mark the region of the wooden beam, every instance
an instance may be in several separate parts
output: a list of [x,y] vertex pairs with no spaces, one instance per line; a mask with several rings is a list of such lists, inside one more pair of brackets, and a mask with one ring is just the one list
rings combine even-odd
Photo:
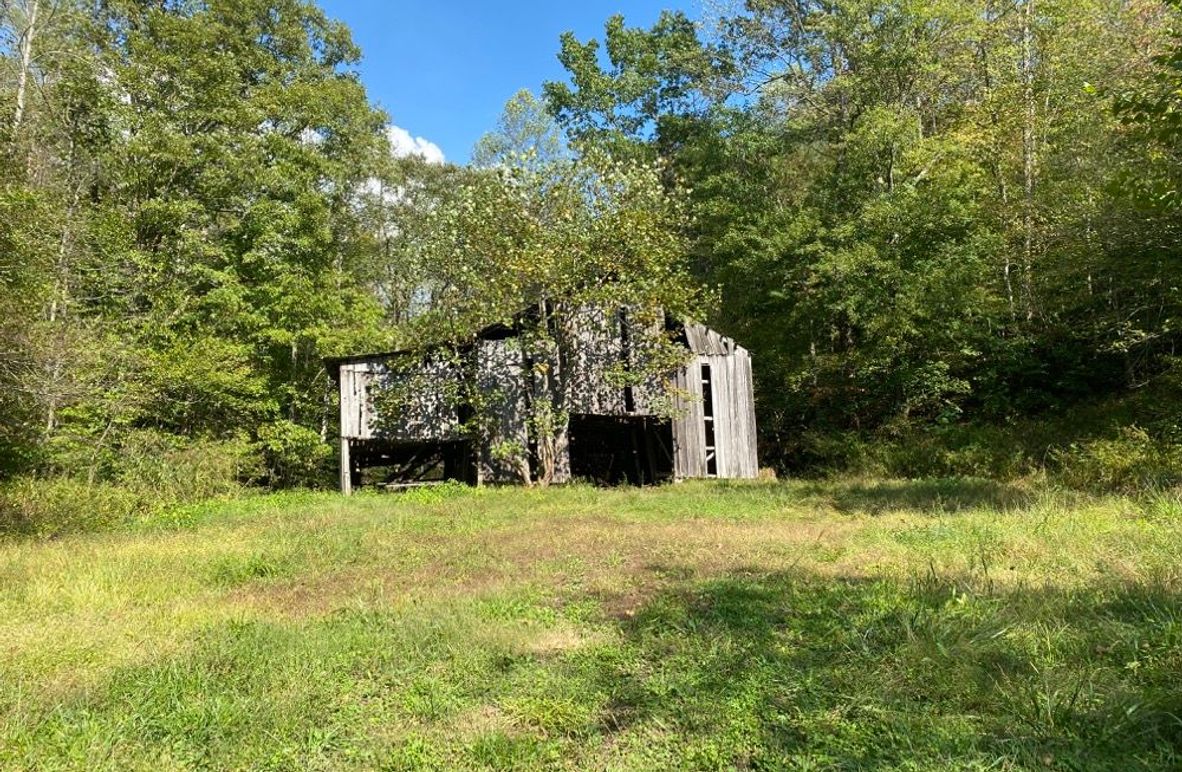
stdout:
[[341,493],[347,496],[352,494],[352,469],[351,465],[349,440],[343,436],[340,441],[340,485]]

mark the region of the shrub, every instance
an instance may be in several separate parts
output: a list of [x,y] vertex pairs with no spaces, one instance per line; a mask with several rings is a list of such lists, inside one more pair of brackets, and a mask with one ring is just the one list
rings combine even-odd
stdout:
[[985,477],[1004,480],[1013,479],[1036,471],[1038,464],[1032,461],[1016,427],[960,424],[919,430],[909,429],[886,440],[879,448],[884,464],[893,476],[916,477],[936,476],[947,477]]
[[239,490],[242,482],[258,474],[258,462],[249,443],[244,440],[221,441],[200,439],[194,440],[149,430],[139,430],[129,434],[123,442],[114,478],[117,483],[162,505],[186,503],[233,494]]
[[1166,489],[1182,485],[1182,446],[1167,439],[1154,437],[1140,426],[1121,427],[1116,437],[1098,439],[1073,444],[1052,454],[1058,479],[1071,487],[1104,492],[1136,493]]
[[0,536],[32,536],[51,538],[72,532],[98,530],[118,525],[149,511],[153,506],[151,501],[129,489],[107,483],[89,483],[69,478],[45,478],[21,477],[4,484],[0,489]]
[[964,424],[942,427],[905,427],[886,430],[874,436],[864,437],[855,433],[806,433],[802,438],[803,457],[807,466],[831,473],[909,478],[928,477],[986,477],[996,479],[1013,479],[1036,471],[1039,465],[1032,459],[1012,428]]
[[120,443],[112,470],[107,471],[107,479],[83,479],[65,476],[21,477],[0,486],[0,536],[26,536],[50,538],[69,533],[109,529],[184,504],[236,494],[242,489],[242,481],[258,474],[253,448],[245,441],[192,440],[150,430],[131,431]]
[[332,476],[328,467],[333,455],[332,450],[315,431],[286,420],[282,420],[260,427],[258,443],[269,484],[273,487],[319,487]]

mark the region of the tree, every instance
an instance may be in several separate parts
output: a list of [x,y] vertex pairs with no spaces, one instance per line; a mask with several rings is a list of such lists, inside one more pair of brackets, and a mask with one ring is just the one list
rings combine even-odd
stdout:
[[[1127,124],[1138,129],[1136,140],[1152,142],[1153,163],[1147,174],[1131,175],[1127,181],[1146,201],[1175,210],[1182,206],[1182,135],[1182,28],[1171,29],[1171,41],[1153,59],[1154,69],[1148,78],[1130,83],[1128,88],[1117,95],[1115,105],[1118,116]],[[1166,0],[1172,8],[1182,9],[1182,0]]]
[[11,96],[12,111],[0,130],[0,213],[7,227],[5,250],[12,263],[0,288],[12,292],[8,306],[0,342],[0,362],[13,420],[0,431],[15,443],[8,452],[28,465],[39,462],[44,447],[57,428],[60,405],[84,388],[68,361],[77,353],[94,349],[85,323],[74,314],[73,294],[85,233],[84,197],[95,177],[95,159],[109,132],[103,114],[108,104],[99,81],[100,59],[91,45],[96,28],[78,5],[67,0],[32,0],[0,4],[0,33],[9,56],[2,71],[11,80],[0,80],[0,92]]
[[913,3],[890,0],[752,0],[724,17],[710,40],[682,24],[633,31],[613,17],[607,28],[608,65],[600,62],[598,43],[564,38],[561,51],[570,82],[546,85],[550,107],[573,139],[606,148],[620,158],[663,156],[692,189],[694,266],[702,280],[719,285],[723,301],[718,326],[740,336],[753,350],[765,446],[774,457],[804,459],[808,434],[851,429],[868,432],[972,418],[1004,419],[1143,381],[1159,370],[1173,337],[1161,333],[1177,302],[1167,287],[1176,245],[1173,225],[1135,210],[1119,183],[1128,169],[1149,169],[1111,112],[1111,93],[1144,81],[1165,29],[1163,7],[1155,1],[1132,3],[1001,0]]
[[475,146],[472,157],[472,164],[476,169],[519,164],[541,167],[566,159],[568,155],[564,137],[542,102],[528,89],[522,89],[508,100],[494,130],[482,136]]
[[651,159],[644,149],[648,146],[669,157],[691,126],[717,101],[724,101],[730,92],[728,78],[734,74],[733,63],[725,49],[702,41],[693,22],[682,12],[664,11],[649,31],[626,27],[623,15],[610,16],[605,25],[604,45],[608,62],[601,62],[600,44],[596,39],[581,43],[570,31],[562,36],[559,59],[569,73],[570,83],[557,81],[544,83],[543,95],[552,114],[576,144],[595,144],[622,158],[638,153]]
[[49,236],[21,240],[31,250],[28,273],[41,305],[37,323],[26,328],[18,372],[29,374],[28,410],[40,414],[42,469],[89,470],[88,476],[115,474],[122,445],[137,432],[165,432],[191,441],[255,439],[268,427],[267,436],[322,432],[328,382],[320,357],[368,345],[382,336],[380,303],[366,282],[374,259],[359,194],[386,154],[384,115],[371,107],[352,67],[359,55],[345,28],[302,0],[219,0],[198,4],[164,4],[119,0],[94,5],[42,0],[21,5],[17,39],[44,43],[26,57],[19,45],[13,48],[14,95],[35,76],[39,88],[28,90],[5,152],[28,157],[28,175],[0,203],[24,207],[21,221]]
[[[595,309],[632,309],[639,331],[633,344],[637,354],[629,370],[615,375],[639,384],[668,372],[682,352],[665,337],[664,325],[655,323],[663,311],[684,319],[700,312],[700,294],[683,267],[686,214],[682,197],[667,194],[659,164],[617,163],[595,152],[578,160],[561,161],[544,167],[520,166],[499,167],[473,176],[431,213],[431,227],[423,229],[417,261],[432,275],[429,311],[411,322],[419,345],[440,342],[462,343],[489,323],[517,324],[543,387],[532,404],[531,433],[537,444],[542,471],[534,482],[546,484],[553,480],[567,433],[566,372],[575,355],[575,332]],[[496,409],[474,382],[457,399],[466,405]],[[485,432],[492,419],[478,409],[468,424],[469,432]],[[518,447],[507,451],[522,455],[529,449]]]

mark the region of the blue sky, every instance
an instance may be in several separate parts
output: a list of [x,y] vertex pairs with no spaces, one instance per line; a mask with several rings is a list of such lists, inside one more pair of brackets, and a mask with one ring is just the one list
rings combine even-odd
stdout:
[[603,23],[613,13],[622,13],[629,25],[651,26],[663,8],[682,9],[696,19],[700,14],[698,0],[511,0],[502,3],[495,0],[320,0],[328,15],[347,23],[365,56],[360,69],[370,97],[390,114],[392,122],[411,136],[399,136],[404,143],[418,137],[440,148],[449,162],[465,163],[476,140],[493,126],[506,100],[522,87],[539,91],[543,81],[561,79],[565,74],[556,57],[561,32],[572,29],[582,41],[592,36],[602,40]]

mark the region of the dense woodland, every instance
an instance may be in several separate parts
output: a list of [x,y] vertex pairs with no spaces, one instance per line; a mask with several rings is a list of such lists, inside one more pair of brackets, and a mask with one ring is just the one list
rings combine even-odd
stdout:
[[594,288],[622,302],[660,303],[736,336],[754,354],[763,464],[792,475],[851,469],[895,474],[1056,475],[1072,485],[1134,488],[1182,481],[1182,373],[1175,359],[1182,308],[1182,45],[1178,4],[1148,0],[746,0],[699,22],[669,11],[649,30],[607,19],[602,39],[554,41],[569,78],[515,97],[464,168],[391,155],[387,117],[370,102],[355,70],[361,55],[345,27],[302,0],[0,0],[0,464],[8,505],[28,524],[82,498],[131,509],[254,485],[281,487],[332,483],[333,392],[322,358],[465,336],[541,298]]

